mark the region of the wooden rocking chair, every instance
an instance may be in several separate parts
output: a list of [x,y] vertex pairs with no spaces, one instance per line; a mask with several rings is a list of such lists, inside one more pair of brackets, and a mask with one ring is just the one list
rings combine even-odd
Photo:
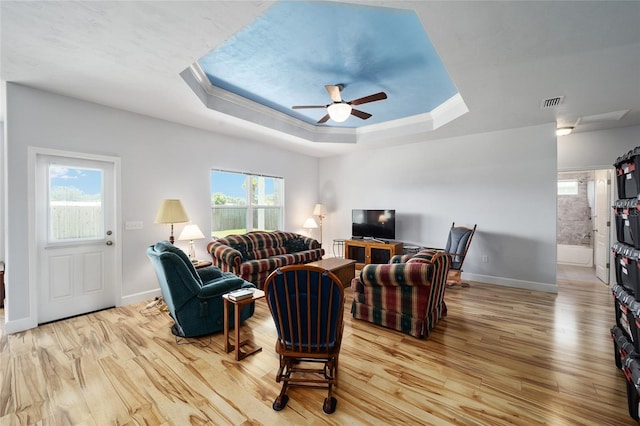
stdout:
[[454,221],[450,230],[446,246],[444,250],[451,256],[451,263],[446,282],[447,286],[452,286],[459,285],[463,287],[469,287],[468,283],[462,282],[461,278],[462,266],[471,242],[476,230],[477,224],[472,227],[474,228],[460,227],[455,227],[455,223]]
[[[276,326],[278,336],[275,348],[280,358],[280,364],[275,381],[283,383],[282,390],[273,404],[273,410],[280,411],[285,407],[289,398],[286,392],[289,387],[301,387],[328,388],[328,394],[324,401],[323,411],[328,414],[335,412],[337,402],[332,393],[332,387],[338,383],[338,361],[343,330],[344,298],[344,289],[337,276],[323,268],[305,265],[293,265],[279,268],[268,276],[264,286],[267,302]],[[310,363],[318,363],[323,364],[318,368],[311,368]]]

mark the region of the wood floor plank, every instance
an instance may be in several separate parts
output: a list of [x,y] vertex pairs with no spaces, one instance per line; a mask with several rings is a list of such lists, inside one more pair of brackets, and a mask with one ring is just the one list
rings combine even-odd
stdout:
[[275,424],[391,424],[466,425],[637,425],[628,415],[624,374],[615,367],[609,329],[615,322],[610,288],[601,284],[560,280],[558,295],[475,283],[468,288],[447,289],[448,316],[438,324],[428,340],[421,340],[350,317],[351,289],[346,289],[345,329],[340,357],[340,382],[334,393],[338,401],[337,412],[328,416],[321,411],[326,391],[291,388],[289,406],[277,413],[271,406],[281,386],[274,381],[279,359],[274,350],[275,328],[265,303],[258,301],[255,314],[242,327],[242,334],[264,348],[239,363],[223,350],[222,332],[206,338],[176,340],[170,331],[172,321],[164,310],[144,308],[147,302],[98,312],[49,324],[7,337],[0,325],[0,425],[63,424],[199,425],[222,424],[268,425]]

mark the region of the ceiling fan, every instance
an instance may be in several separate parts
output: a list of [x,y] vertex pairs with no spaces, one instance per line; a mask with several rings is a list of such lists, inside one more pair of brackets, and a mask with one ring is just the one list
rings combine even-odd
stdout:
[[371,114],[352,108],[353,105],[359,105],[380,100],[387,99],[386,93],[381,92],[353,100],[346,102],[341,99],[341,92],[344,86],[340,84],[338,85],[324,85],[333,103],[325,105],[304,105],[292,106],[292,109],[323,108],[327,108],[327,114],[316,123],[320,124],[324,123],[330,118],[337,122],[344,122],[351,114],[364,120],[371,118]]

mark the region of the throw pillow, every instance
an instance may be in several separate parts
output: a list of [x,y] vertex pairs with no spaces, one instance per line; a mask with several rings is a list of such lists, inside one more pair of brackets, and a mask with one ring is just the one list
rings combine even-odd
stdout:
[[249,255],[248,250],[246,244],[242,243],[237,243],[239,244],[231,244],[230,247],[240,252],[242,259],[243,262],[248,260],[252,260],[252,256]]
[[286,241],[285,244],[288,253],[295,253],[307,250],[308,249],[302,238],[293,238]]

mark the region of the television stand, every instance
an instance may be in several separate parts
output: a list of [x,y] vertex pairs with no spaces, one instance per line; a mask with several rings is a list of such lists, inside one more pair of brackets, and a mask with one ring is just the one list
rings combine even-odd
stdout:
[[393,256],[403,254],[403,243],[395,241],[387,241],[381,242],[370,239],[366,239],[358,240],[353,239],[345,241],[344,252],[345,259],[351,259],[356,261],[356,269],[359,270],[368,264],[387,264]]

